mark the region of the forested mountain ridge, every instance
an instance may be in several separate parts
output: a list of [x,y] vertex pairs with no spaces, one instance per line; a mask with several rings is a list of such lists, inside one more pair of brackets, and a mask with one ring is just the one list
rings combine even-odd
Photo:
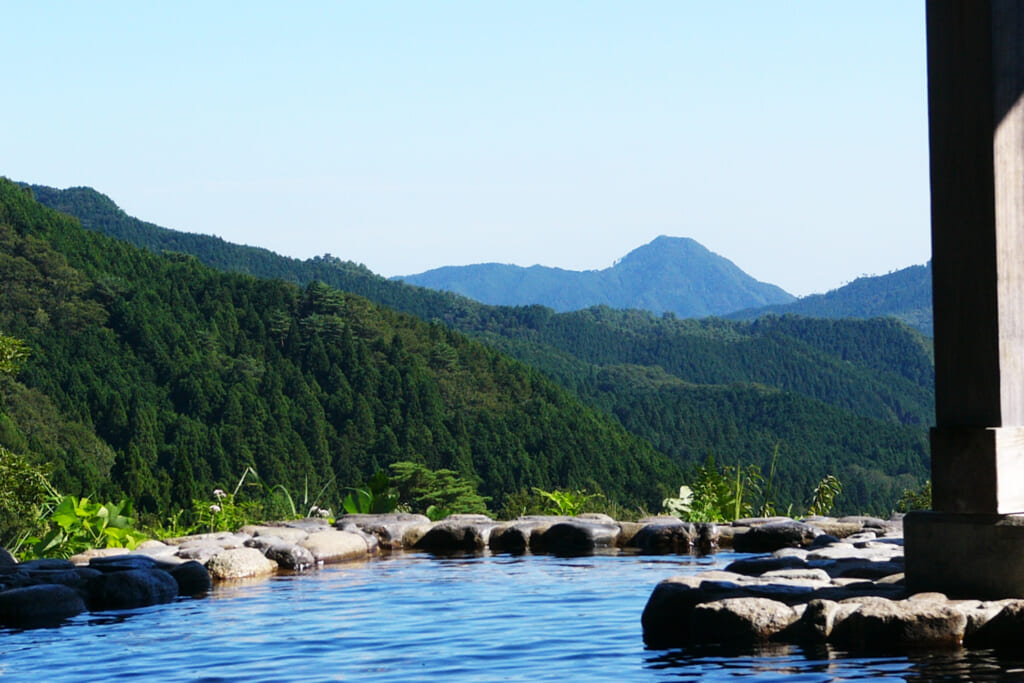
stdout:
[[841,511],[886,513],[904,488],[916,486],[927,477],[927,425],[933,421],[933,369],[928,340],[894,320],[817,320],[790,316],[765,318],[750,323],[717,319],[681,320],[675,316],[601,307],[561,314],[542,306],[501,307],[482,305],[463,297],[386,280],[361,266],[327,255],[304,261],[278,256],[266,250],[230,244],[218,238],[178,233],[131,218],[119,211],[103,214],[90,210],[89,197],[102,196],[87,187],[61,191],[34,187],[41,199],[81,217],[88,227],[118,235],[158,252],[185,250],[217,268],[287,279],[304,285],[319,280],[378,303],[460,330],[530,364],[683,464],[698,461],[712,453],[721,462],[767,465],[777,443],[781,453],[777,483],[793,503],[808,493],[802,483],[835,472],[846,482],[848,493],[838,500]]
[[792,302],[796,299],[776,286],[757,281],[728,260],[688,238],[661,236],[650,243],[635,249],[610,267],[601,270],[575,271],[536,265],[527,268],[495,263],[444,267],[395,279],[414,285],[457,293],[486,304],[509,306],[540,304],[561,312],[578,310],[605,304],[613,308],[647,310],[658,314],[670,312],[682,317],[699,317],[719,315],[744,308]]
[[440,324],[429,324],[319,283],[305,286],[216,271],[181,253],[162,256],[81,228],[77,221],[34,202],[29,191],[0,178],[0,331],[28,342],[32,353],[18,377],[0,384],[0,445],[55,467],[54,480],[63,490],[104,495],[128,494],[145,510],[166,510],[233,483],[250,466],[266,481],[295,491],[356,485],[393,461],[410,460],[453,469],[480,482],[481,491],[499,505],[505,495],[533,486],[598,488],[620,503],[653,506],[680,481],[680,468],[612,420],[587,407],[535,371]]
[[931,277],[931,262],[924,265],[911,266],[882,276],[863,276],[844,286],[823,294],[811,295],[787,304],[773,305],[732,312],[723,317],[737,320],[752,320],[767,314],[790,314],[822,318],[857,318],[864,319],[884,316],[898,319],[928,336],[933,335]]

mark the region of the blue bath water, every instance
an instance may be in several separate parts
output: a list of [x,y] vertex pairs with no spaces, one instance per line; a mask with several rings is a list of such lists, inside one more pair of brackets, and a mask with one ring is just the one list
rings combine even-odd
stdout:
[[639,616],[655,584],[667,576],[722,566],[738,556],[725,552],[709,558],[606,555],[577,558],[493,555],[445,559],[406,552],[363,563],[331,566],[315,572],[219,587],[208,597],[130,611],[83,615],[58,628],[23,631],[0,630],[0,681],[432,681],[733,681],[737,679],[776,681],[921,680],[1024,680],[1024,655],[1007,656],[987,651],[965,651],[892,657],[863,657],[828,649],[807,651],[793,646],[744,651],[644,649]]

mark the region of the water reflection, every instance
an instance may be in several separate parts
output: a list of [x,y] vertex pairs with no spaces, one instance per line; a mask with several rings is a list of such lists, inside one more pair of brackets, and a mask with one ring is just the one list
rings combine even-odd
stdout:
[[645,661],[645,668],[664,673],[658,680],[693,681],[732,681],[738,678],[762,681],[856,681],[860,680],[917,682],[946,681],[1024,681],[1024,653],[1018,651],[970,650],[966,649],[912,652],[908,654],[885,656],[856,653],[825,645],[811,647],[777,644],[767,644],[744,648],[717,646],[705,646],[669,651],[649,651]]

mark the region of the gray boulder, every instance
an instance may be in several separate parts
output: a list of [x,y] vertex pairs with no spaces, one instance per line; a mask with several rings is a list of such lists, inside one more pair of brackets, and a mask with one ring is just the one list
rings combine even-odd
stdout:
[[531,550],[565,556],[572,556],[588,554],[599,548],[606,548],[614,546],[620,530],[617,524],[606,522],[602,520],[570,519],[554,524],[541,533],[531,535]]
[[307,538],[298,544],[308,550],[317,562],[331,563],[367,557],[369,550],[368,543],[361,535],[334,529],[328,527],[321,530],[311,532]]
[[212,579],[227,580],[257,577],[272,574],[277,570],[277,564],[264,556],[262,552],[256,549],[243,547],[223,550],[206,561],[205,565]]
[[637,548],[644,554],[670,554],[689,553],[694,547],[698,538],[698,532],[696,526],[692,523],[686,522],[674,518],[644,525],[633,537],[629,545]]
[[341,517],[335,522],[335,527],[341,530],[346,530],[347,525],[353,524],[365,532],[371,534],[377,538],[381,547],[387,549],[401,549],[403,545],[403,538],[407,530],[414,526],[427,524],[431,522],[425,515],[402,513],[389,513],[387,514],[348,514]]
[[845,647],[866,648],[878,651],[889,649],[911,647],[958,647],[962,643],[968,619],[964,613],[944,603],[918,600],[906,600],[894,601],[878,598],[866,601],[835,624],[830,641]]
[[729,572],[709,571],[697,576],[674,576],[662,581],[657,585],[646,603],[641,619],[644,641],[649,647],[660,648],[682,647],[690,642],[691,611],[699,604],[735,597],[748,596],[738,585],[743,576]]
[[88,564],[90,568],[103,572],[110,572],[123,571],[135,569],[152,569],[158,566],[157,560],[150,556],[139,554],[126,554],[122,553],[114,556],[103,556],[93,557]]
[[[281,526],[261,525],[248,525],[242,527],[239,531],[256,539],[262,537],[275,538],[292,543],[297,543],[308,537],[309,532],[301,528],[297,528]],[[247,541],[245,545],[250,544]]]
[[96,570],[84,567],[76,567],[72,569],[41,569],[28,572],[31,582],[42,584],[58,584],[77,589],[82,588],[88,584],[90,580],[100,573]]
[[864,527],[861,522],[849,521],[841,521],[833,517],[821,516],[809,516],[800,521],[814,526],[820,529],[826,534],[833,536],[838,540],[861,532]]
[[764,598],[733,598],[714,602],[699,604],[693,610],[691,616],[691,631],[694,642],[705,643],[729,643],[746,644],[768,641],[796,622],[798,618],[797,612],[791,607],[781,602]]
[[310,534],[330,529],[331,527],[326,519],[318,517],[308,517],[295,520],[289,520],[277,523],[273,526],[281,526],[289,528],[298,529],[306,532]]
[[0,591],[3,591],[35,584],[37,582],[32,579],[29,572],[17,566],[10,566],[8,567],[0,567]]
[[821,530],[809,524],[789,520],[787,521],[775,521],[751,527],[745,534],[734,537],[733,543],[736,551],[757,553],[772,552],[785,547],[800,547],[805,546],[813,542],[814,538],[822,534]]
[[[269,536],[261,536],[252,538],[247,544],[248,547],[253,547],[263,552],[264,556],[278,564],[279,568],[292,571],[302,571],[315,566],[317,560],[310,550],[294,542],[290,542],[277,537]],[[307,535],[303,534],[303,541]]]
[[178,596],[196,596],[208,593],[213,588],[210,573],[201,563],[194,561],[187,561],[167,570],[178,585]]
[[498,525],[484,515],[460,515],[450,517],[434,525],[416,541],[414,548],[439,553],[465,551],[477,551],[488,547],[491,531]]
[[[497,525],[491,530],[489,538],[489,546],[492,551],[519,554],[525,553],[530,546],[534,533],[540,534],[548,529],[555,522],[545,519],[520,518],[514,521]],[[555,518],[560,521],[566,518]]]
[[1003,648],[1008,647],[1019,648],[1021,641],[1021,634],[1024,634],[1024,600],[1010,600],[1003,604],[994,606],[999,610],[983,623],[975,626],[965,639],[965,644],[971,647],[992,648]]
[[726,567],[726,571],[734,572],[750,576],[759,576],[767,572],[794,569],[805,569],[809,566],[803,558],[797,556],[784,555],[780,556],[756,557],[733,561]]

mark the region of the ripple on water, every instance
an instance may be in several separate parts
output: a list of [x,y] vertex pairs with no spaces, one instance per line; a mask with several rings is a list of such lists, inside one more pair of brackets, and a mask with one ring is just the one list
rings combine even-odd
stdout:
[[918,654],[906,657],[859,657],[833,649],[806,650],[789,646],[743,651],[700,649],[677,651],[644,650],[639,617],[654,585],[667,576],[725,564],[737,556],[724,553],[710,558],[613,556],[574,558],[493,556],[442,558],[407,553],[371,562],[333,566],[305,575],[282,576],[259,582],[218,587],[209,597],[136,610],[77,617],[61,628],[30,631],[0,631],[0,677],[4,680],[86,681],[90,680],[231,681],[497,681],[560,681],[697,680],[710,681],[1001,680],[1024,677],[1024,661],[1019,655],[981,651]]

